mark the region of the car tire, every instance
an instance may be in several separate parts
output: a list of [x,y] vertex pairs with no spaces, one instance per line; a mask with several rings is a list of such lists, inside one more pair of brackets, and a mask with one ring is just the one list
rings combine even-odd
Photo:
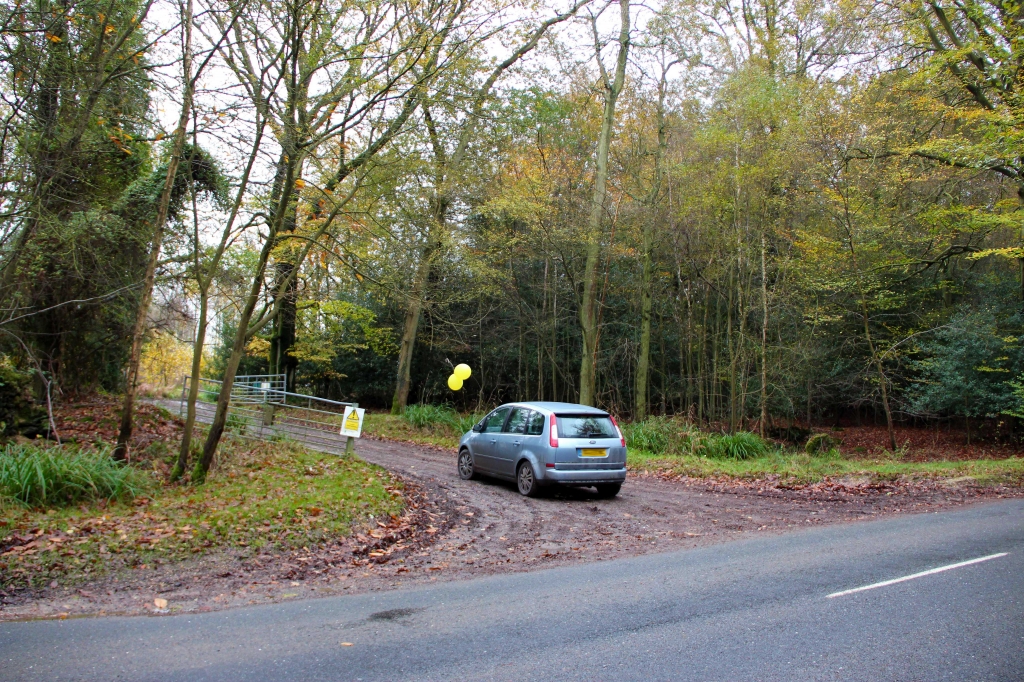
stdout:
[[463,480],[471,480],[477,478],[472,454],[467,448],[460,451],[457,462],[459,477]]
[[527,497],[537,497],[540,493],[540,486],[535,477],[532,467],[529,462],[525,461],[519,464],[516,475],[516,480],[518,491],[523,495]]
[[600,498],[610,499],[615,497],[620,491],[621,487],[621,483],[617,483],[613,484],[604,484],[596,486],[597,493]]

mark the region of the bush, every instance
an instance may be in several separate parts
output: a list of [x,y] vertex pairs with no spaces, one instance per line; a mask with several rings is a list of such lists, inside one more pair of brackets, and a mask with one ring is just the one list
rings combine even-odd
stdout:
[[470,430],[480,419],[482,415],[474,414],[461,415],[454,408],[445,405],[439,406],[424,404],[408,405],[403,416],[412,426],[422,429],[449,431],[460,435]]
[[818,433],[811,436],[808,440],[805,446],[805,451],[811,455],[816,455],[830,451],[838,447],[839,442],[827,433]]
[[29,437],[45,434],[47,426],[47,415],[45,410],[33,401],[31,388],[32,376],[29,372],[20,371],[7,356],[0,354],[0,439],[19,434]]
[[146,489],[147,480],[144,474],[129,466],[118,463],[111,458],[109,447],[98,450],[82,450],[71,446],[43,448],[32,445],[20,445],[10,444],[0,450],[0,498],[31,507],[53,507],[68,506],[85,501],[125,499],[134,498]]
[[766,455],[769,450],[769,444],[756,434],[748,432],[739,432],[732,434],[712,435],[700,446],[698,454],[711,458],[741,460],[754,459]]
[[663,417],[653,417],[646,420],[623,425],[622,430],[628,448],[657,453],[665,452],[668,448],[671,438],[669,426],[669,420]]
[[696,445],[702,440],[700,432],[691,424],[680,419],[657,416],[642,421],[622,425],[622,431],[628,448],[660,454],[682,455],[691,453]]
[[805,442],[812,434],[811,430],[793,425],[787,426],[774,426],[768,429],[766,433],[768,437],[778,441],[783,441],[792,445],[798,445]]

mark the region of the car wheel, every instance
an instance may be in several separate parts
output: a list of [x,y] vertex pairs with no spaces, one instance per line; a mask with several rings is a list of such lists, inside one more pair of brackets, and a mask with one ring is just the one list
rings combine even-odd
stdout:
[[519,466],[516,478],[518,490],[523,495],[529,497],[534,497],[538,496],[540,487],[535,478],[532,467],[529,462],[524,461]]
[[599,497],[604,498],[614,498],[619,492],[621,488],[620,482],[615,484],[609,484],[597,485],[596,489]]
[[472,455],[468,449],[464,449],[459,453],[458,462],[458,469],[459,475],[462,480],[470,480],[476,477]]

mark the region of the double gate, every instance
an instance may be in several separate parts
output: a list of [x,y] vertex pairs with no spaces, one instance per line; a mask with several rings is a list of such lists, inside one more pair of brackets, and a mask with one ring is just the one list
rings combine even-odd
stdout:
[[[354,439],[340,435],[345,407],[358,407],[358,403],[342,402],[285,391],[285,375],[241,375],[236,377],[231,389],[230,402],[226,430],[246,438],[269,439],[288,438],[329,451],[352,451]],[[211,423],[216,410],[216,402],[224,382],[212,379],[185,377],[178,415],[185,416],[187,408],[187,398],[193,380],[198,383],[196,410],[197,421]]]

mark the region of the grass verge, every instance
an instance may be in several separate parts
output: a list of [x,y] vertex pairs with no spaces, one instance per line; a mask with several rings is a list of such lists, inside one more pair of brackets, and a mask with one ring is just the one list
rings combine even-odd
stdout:
[[872,481],[972,478],[979,485],[1003,485],[1024,486],[1024,459],[1017,457],[999,460],[942,461],[917,462],[901,461],[898,454],[874,458],[846,459],[835,450],[819,455],[788,451],[780,448],[769,454],[749,459],[719,459],[694,455],[668,455],[641,450],[630,450],[628,454],[629,468],[641,470],[658,470],[669,473],[695,477],[731,477],[741,479],[763,479],[774,475],[783,483],[803,484],[819,482],[826,478],[865,477]]
[[703,432],[691,423],[679,418],[652,417],[644,421],[625,425],[623,429],[629,447],[628,464],[634,470],[657,470],[667,473],[701,478],[726,477],[741,479],[777,478],[781,483],[804,484],[820,482],[826,478],[852,477],[876,481],[939,479],[971,479],[979,485],[1024,485],[1024,458],[966,460],[910,461],[902,451],[852,457],[837,450],[835,441],[823,433],[812,438],[813,446],[798,449],[774,444],[748,432],[729,435]]
[[450,419],[445,415],[435,420],[427,418],[421,413],[414,412],[410,418],[409,413],[402,415],[394,415],[383,413],[365,413],[363,429],[367,435],[390,440],[402,441],[451,449],[456,449],[462,435],[478,421],[480,415],[461,416],[461,420],[469,422],[464,431],[460,431],[461,423]]
[[355,458],[343,458],[305,450],[296,444],[251,442],[225,438],[219,464],[203,487],[167,485],[155,471],[136,470],[151,481],[150,493],[130,501],[98,501],[65,508],[27,508],[10,500],[0,506],[0,588],[39,587],[55,580],[64,585],[78,583],[109,572],[177,561],[217,550],[229,550],[246,555],[262,549],[313,546],[351,533],[353,528],[371,518],[401,513],[403,505],[401,492],[383,470]]

